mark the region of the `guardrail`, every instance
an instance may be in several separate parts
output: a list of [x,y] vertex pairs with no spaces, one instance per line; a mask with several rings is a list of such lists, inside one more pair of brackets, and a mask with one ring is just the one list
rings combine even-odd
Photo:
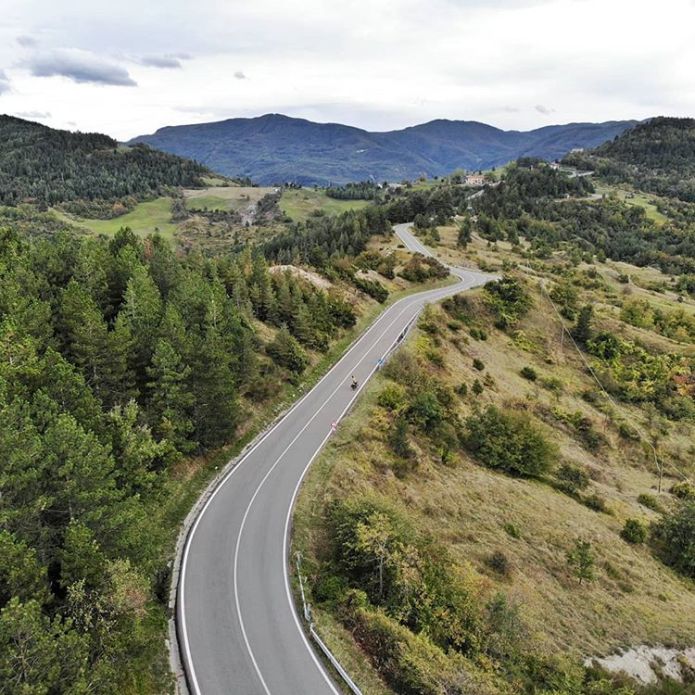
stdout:
[[310,604],[306,601],[301,570],[301,555],[297,551],[296,556],[297,573],[299,584],[303,607],[303,615],[308,624],[309,630],[309,634],[316,643],[321,651],[344,681],[350,690],[355,695],[362,695],[361,691],[340,663],[320,637],[315,628],[312,617]]
[[[302,604],[303,616],[308,626],[309,634],[324,655],[354,695],[362,695],[362,691],[357,686],[339,661],[320,637],[315,627],[310,605],[306,598],[303,578],[301,572],[301,554],[296,552],[296,566]],[[368,378],[376,371],[383,366],[390,355],[402,342],[419,316],[419,311],[407,324],[385,353],[378,361],[376,366]]]

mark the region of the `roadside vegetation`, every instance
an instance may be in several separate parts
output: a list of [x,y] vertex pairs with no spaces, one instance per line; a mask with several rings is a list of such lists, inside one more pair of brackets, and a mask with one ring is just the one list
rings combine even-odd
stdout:
[[[387,205],[416,221],[415,231],[445,263],[474,265],[503,279],[425,310],[405,347],[380,373],[310,472],[297,505],[294,540],[317,626],[367,693],[690,693],[693,686],[692,668],[684,664],[680,683],[663,677],[657,686],[644,687],[626,675],[606,672],[594,660],[633,645],[665,644],[686,649],[695,643],[694,525],[695,357],[691,334],[695,300],[690,281],[693,266],[692,219],[687,204],[658,201],[665,220],[648,213],[649,200],[595,196],[593,181],[560,173],[537,161],[525,160],[507,168],[502,182],[462,205],[451,180],[425,190],[411,189]],[[376,247],[386,253],[393,240]]]

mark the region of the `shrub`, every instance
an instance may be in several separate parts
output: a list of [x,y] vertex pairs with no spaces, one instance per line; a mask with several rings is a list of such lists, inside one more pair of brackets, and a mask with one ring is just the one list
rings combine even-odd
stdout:
[[549,470],[556,451],[555,447],[550,443],[525,413],[503,412],[491,405],[485,411],[470,416],[466,421],[466,430],[464,434],[464,445],[485,465],[492,468],[498,468],[512,474],[531,477],[539,477]]
[[536,381],[538,376],[536,371],[530,366],[524,366],[520,371],[520,375],[524,378],[530,381]]
[[511,327],[522,317],[526,314],[531,306],[531,299],[519,280],[506,276],[500,280],[489,282],[484,286],[488,304],[496,315],[495,325],[499,328],[504,329]]
[[432,642],[425,634],[415,634],[380,610],[361,608],[354,611],[350,621],[353,634],[360,645],[371,658],[382,677],[397,692],[406,695],[430,695],[474,693],[478,695],[490,695],[495,691],[473,675],[473,668],[457,653],[446,653]]
[[542,379],[541,383],[544,388],[551,392],[555,394],[560,394],[564,389],[564,385],[561,379],[554,377],[550,377]]
[[677,509],[671,513],[667,514],[657,523],[652,527],[653,535],[664,561],[689,578],[695,579],[695,501],[689,500],[680,503]]
[[398,457],[405,459],[410,459],[414,453],[408,441],[408,424],[406,418],[401,415],[394,422],[389,431],[388,438],[388,442],[391,448]]
[[503,528],[507,534],[511,537],[515,539],[521,539],[521,533],[517,526],[510,522],[504,524]]
[[472,390],[475,395],[479,395],[483,393],[484,387],[483,386],[478,379],[475,379],[475,380],[472,385]]
[[642,505],[657,512],[661,512],[662,508],[659,502],[655,496],[651,494],[647,493],[641,493],[637,498],[637,502]]
[[623,528],[620,533],[621,537],[627,542],[633,544],[643,544],[647,538],[648,532],[647,526],[638,519],[630,518],[625,521]]
[[608,510],[605,499],[601,496],[595,493],[592,493],[582,499],[583,504],[594,511],[606,513]]
[[403,406],[406,401],[406,394],[405,389],[402,385],[395,383],[389,383],[381,391],[377,398],[378,405],[392,411],[396,410]]
[[485,367],[484,363],[478,358],[474,358],[472,364],[475,369],[479,371],[484,371]]
[[497,550],[487,558],[486,563],[489,567],[497,573],[505,577],[509,576],[511,572],[511,565],[506,555],[506,554],[501,551]]
[[475,327],[471,327],[469,331],[470,334],[473,339],[483,341],[487,340],[487,333],[482,329]]
[[437,425],[441,423],[445,418],[445,410],[436,393],[432,390],[423,390],[416,395],[409,409],[408,415],[424,432],[431,433]]
[[337,603],[342,600],[347,589],[347,584],[344,578],[333,574],[328,573],[320,575],[318,580],[312,589],[312,594],[315,600],[320,603],[328,602],[333,603]]
[[368,295],[380,303],[384,303],[388,299],[389,293],[386,287],[378,281],[360,277],[355,275],[352,279],[354,286]]
[[639,432],[629,424],[622,421],[618,426],[618,433],[620,437],[626,440],[631,441],[639,441]]
[[684,500],[695,500],[695,487],[691,482],[683,481],[674,484],[670,489],[671,494],[672,494],[679,499]]
[[559,482],[559,487],[564,490],[572,494],[587,487],[589,483],[589,477],[583,469],[568,463],[563,463],[556,472],[556,476]]

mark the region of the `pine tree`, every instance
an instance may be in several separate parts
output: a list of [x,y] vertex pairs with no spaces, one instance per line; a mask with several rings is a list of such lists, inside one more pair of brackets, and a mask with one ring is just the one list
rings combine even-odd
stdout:
[[585,346],[592,336],[592,334],[593,305],[584,305],[580,310],[575,326],[572,333],[576,341]]
[[193,424],[190,416],[195,396],[189,391],[188,383],[191,373],[190,367],[184,365],[182,358],[167,340],[162,339],[157,342],[151,365],[147,370],[150,380],[147,385],[149,398],[148,411],[150,421],[157,436],[168,440],[180,452],[184,454],[192,452],[197,446],[196,442],[190,440]]
[[130,352],[131,363],[139,386],[144,386],[147,378],[146,369],[150,362],[162,314],[162,301],[158,288],[144,266],[140,265],[133,268],[133,273],[128,281],[123,306],[119,315],[123,320],[128,328],[132,341]]

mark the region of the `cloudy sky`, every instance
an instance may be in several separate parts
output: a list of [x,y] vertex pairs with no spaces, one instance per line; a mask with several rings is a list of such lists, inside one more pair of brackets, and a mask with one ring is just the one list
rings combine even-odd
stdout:
[[108,0],[2,0],[3,21],[0,27],[0,112],[40,121],[55,127],[106,132],[123,140],[168,125],[278,112],[320,121],[337,121],[375,130],[398,128],[437,118],[481,120],[504,128],[526,129],[554,123],[646,117],[659,114],[695,116],[695,0],[359,0]]

